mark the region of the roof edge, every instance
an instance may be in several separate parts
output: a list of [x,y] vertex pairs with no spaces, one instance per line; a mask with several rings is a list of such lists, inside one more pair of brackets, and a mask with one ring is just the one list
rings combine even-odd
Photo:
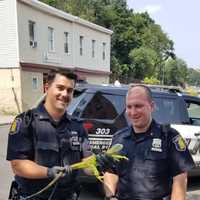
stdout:
[[99,31],[110,35],[114,32],[113,31],[109,29],[105,28],[101,26],[88,21],[80,18],[80,17],[75,16],[60,10],[46,4],[37,0],[16,0],[18,1],[28,5],[34,8],[45,12],[58,17],[65,19],[65,20],[85,26]]

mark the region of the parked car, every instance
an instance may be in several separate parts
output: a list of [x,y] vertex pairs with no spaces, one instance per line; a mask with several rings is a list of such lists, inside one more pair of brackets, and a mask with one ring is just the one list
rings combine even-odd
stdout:
[[[113,134],[120,129],[128,125],[128,121],[125,114],[125,99],[128,88],[128,86],[121,86],[117,87],[112,85],[98,85],[82,84],[77,86],[74,95],[74,99],[68,108],[68,113],[74,117],[78,118],[83,121],[84,126],[87,130],[90,143],[93,152],[96,153],[107,150],[111,143]],[[200,98],[187,95],[171,88],[157,87],[151,87],[152,94],[155,102],[155,111],[153,112],[153,116],[160,124],[169,124],[174,128],[179,131],[185,140],[196,164],[196,168],[190,172],[190,176],[200,175]]]

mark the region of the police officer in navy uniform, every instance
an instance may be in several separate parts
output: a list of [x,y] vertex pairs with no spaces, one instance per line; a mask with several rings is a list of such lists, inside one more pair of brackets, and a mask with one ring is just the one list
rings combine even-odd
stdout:
[[187,178],[187,171],[194,167],[194,163],[183,139],[177,131],[165,125],[161,125],[152,119],[152,113],[154,109],[154,104],[150,89],[143,85],[131,85],[128,91],[126,99],[126,113],[131,125],[116,133],[113,138],[112,145],[119,143],[123,144],[124,147],[120,153],[128,157],[129,161],[119,163],[114,173],[106,172],[104,176],[104,183],[106,195],[105,199],[112,200],[182,200],[186,200]]
[[19,190],[18,188],[19,200],[23,199],[37,192],[46,186],[62,171],[63,175],[56,184],[32,199],[39,200],[45,200],[49,199],[54,200],[72,200],[77,199],[75,194],[78,187],[78,183],[77,179],[78,171],[76,170],[73,171],[70,166],[71,164],[79,162],[83,159],[91,155],[88,140],[84,129],[79,121],[71,118],[66,112],[66,108],[69,104],[71,102],[76,81],[76,75],[72,73],[68,73],[61,71],[52,71],[48,77],[48,81],[45,87],[46,89],[46,94],[45,101],[41,103],[38,107],[27,112],[23,113],[16,117],[11,126],[8,141],[7,158],[10,162],[15,176],[15,186],[17,183]]

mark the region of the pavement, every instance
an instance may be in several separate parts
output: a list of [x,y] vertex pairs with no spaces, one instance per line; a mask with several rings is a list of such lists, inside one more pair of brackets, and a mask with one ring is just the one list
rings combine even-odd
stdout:
[[14,115],[5,115],[0,113],[0,126],[2,126],[11,124],[15,117]]

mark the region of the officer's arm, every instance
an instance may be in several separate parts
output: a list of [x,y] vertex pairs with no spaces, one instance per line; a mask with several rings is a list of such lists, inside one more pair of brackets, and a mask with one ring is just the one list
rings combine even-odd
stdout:
[[115,174],[111,174],[113,173],[106,172],[104,175],[104,186],[105,194],[107,197],[115,195],[116,193],[118,181],[118,176]]
[[173,178],[173,182],[172,189],[171,200],[185,200],[186,198],[187,181],[187,173],[182,173],[174,177]]
[[16,175],[26,178],[35,179],[42,178],[46,178],[47,176],[47,167],[41,166],[30,160],[12,160],[11,162],[11,166],[14,173]]

